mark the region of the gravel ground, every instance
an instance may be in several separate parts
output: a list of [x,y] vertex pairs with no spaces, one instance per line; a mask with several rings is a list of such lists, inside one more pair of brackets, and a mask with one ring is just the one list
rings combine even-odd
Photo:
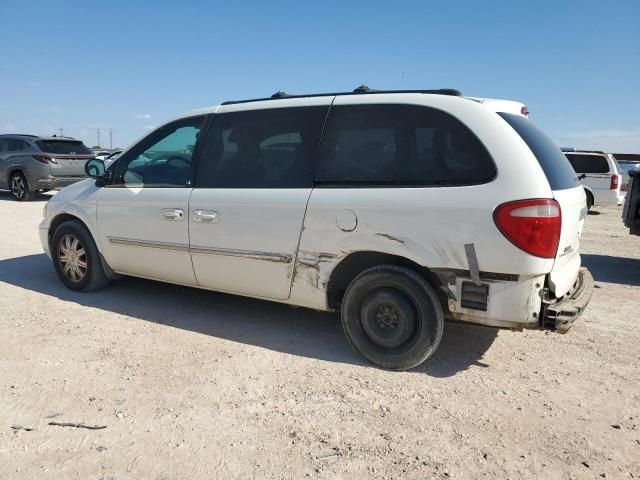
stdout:
[[[381,478],[640,478],[640,313],[640,238],[626,234],[617,208],[603,208],[588,217],[582,244],[583,263],[591,269],[597,286],[587,312],[566,336],[538,331],[515,332],[448,323],[439,352],[428,363],[412,371],[400,373],[373,368],[353,354],[342,333],[337,316],[265,302],[136,279],[124,279],[97,293],[77,294],[62,287],[48,259],[41,251],[37,229],[46,195],[21,205],[0,191],[0,458],[0,479],[82,479]],[[53,421],[107,426],[98,430],[48,425]]]

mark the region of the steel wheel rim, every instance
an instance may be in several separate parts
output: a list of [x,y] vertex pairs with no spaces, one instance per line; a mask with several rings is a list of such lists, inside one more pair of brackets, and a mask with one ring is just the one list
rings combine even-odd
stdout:
[[409,298],[399,290],[388,288],[383,288],[369,294],[361,306],[361,325],[368,338],[379,348],[390,350],[402,349],[411,342],[411,338],[415,335],[418,325],[418,321],[414,306]]
[[65,277],[75,283],[79,282],[85,277],[87,270],[87,259],[86,252],[81,242],[73,234],[65,234],[60,240],[58,246],[58,261]]
[[13,194],[16,198],[21,199],[24,195],[26,189],[23,178],[19,175],[17,175],[12,178],[11,186],[11,190]]

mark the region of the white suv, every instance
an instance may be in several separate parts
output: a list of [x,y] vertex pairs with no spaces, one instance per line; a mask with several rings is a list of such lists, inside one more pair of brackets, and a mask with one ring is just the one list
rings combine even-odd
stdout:
[[593,283],[588,272],[580,267],[579,240],[586,211],[584,192],[562,151],[522,115],[496,112],[451,90],[384,92],[360,89],[347,93],[293,96],[280,93],[266,99],[232,102],[192,112],[162,126],[126,150],[107,170],[99,159],[87,163],[87,173],[94,178],[69,187],[50,199],[40,230],[42,244],[63,283],[73,290],[92,291],[123,274],[253,297],[321,310],[339,310],[347,338],[360,355],[382,367],[399,370],[414,367],[430,357],[440,342],[445,318],[497,327],[544,328],[565,332],[588,304]]
[[622,205],[624,199],[624,195],[621,191],[621,173],[614,156],[605,152],[570,149],[563,149],[585,190],[586,195],[587,207],[590,210],[592,206]]

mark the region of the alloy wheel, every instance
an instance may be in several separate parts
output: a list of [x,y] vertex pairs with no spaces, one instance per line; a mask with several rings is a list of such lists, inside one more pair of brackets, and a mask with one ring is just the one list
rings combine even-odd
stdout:
[[64,275],[73,282],[80,282],[85,276],[87,272],[87,257],[86,252],[83,246],[80,242],[78,238],[71,234],[65,234],[60,240],[58,246],[58,261]]
[[25,195],[26,191],[26,187],[24,179],[21,175],[14,175],[11,180],[11,191],[14,196],[20,201]]

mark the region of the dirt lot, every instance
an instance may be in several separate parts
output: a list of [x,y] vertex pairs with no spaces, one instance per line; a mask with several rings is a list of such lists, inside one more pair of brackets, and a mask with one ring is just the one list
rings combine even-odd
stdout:
[[[583,262],[592,270],[597,287],[587,312],[567,335],[505,331],[448,324],[438,353],[430,362],[411,372],[395,373],[374,368],[359,359],[348,346],[336,316],[269,303],[135,279],[124,279],[95,294],[76,294],[62,287],[39,244],[37,227],[46,195],[29,204],[14,203],[5,192],[0,197],[0,478],[81,479],[314,478],[640,478],[640,238],[627,236],[616,208],[601,209],[599,215],[589,215],[582,246]],[[47,425],[53,421],[107,426],[98,430]]]

